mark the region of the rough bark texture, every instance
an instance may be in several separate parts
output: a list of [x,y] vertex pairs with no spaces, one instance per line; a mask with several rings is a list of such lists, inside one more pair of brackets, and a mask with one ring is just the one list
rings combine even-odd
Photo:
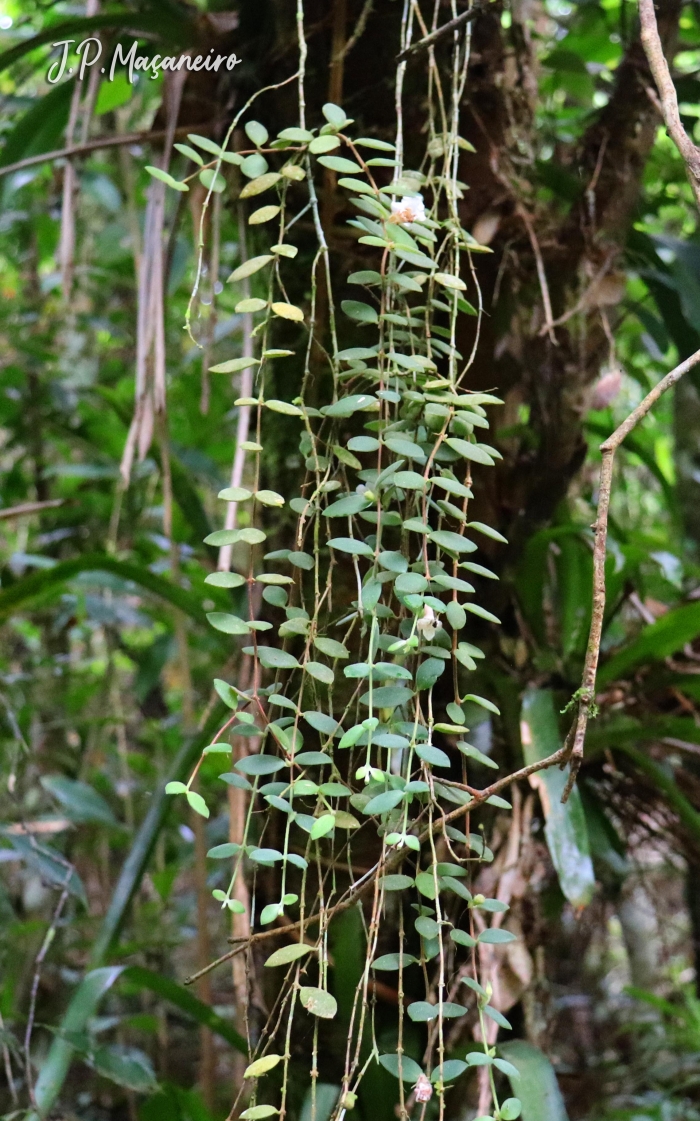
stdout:
[[[529,29],[541,15],[538,5],[525,0],[514,7],[512,27],[503,29],[498,2],[472,22],[472,50],[463,131],[478,151],[463,156],[461,175],[469,187],[462,204],[463,222],[491,245],[493,253],[475,259],[486,312],[477,359],[468,379],[471,388],[497,388],[507,401],[498,424],[509,432],[501,442],[505,462],[480,492],[481,516],[502,528],[511,541],[510,558],[518,557],[524,540],[552,516],[585,457],[582,422],[591,388],[610,352],[602,315],[613,323],[624,288],[618,268],[635,212],[643,171],[660,118],[646,91],[651,78],[636,26],[624,50],[607,105],[596,114],[578,144],[558,147],[555,158],[573,186],[569,202],[543,200],[536,159],[537,60]],[[362,0],[310,0],[305,9],[309,55],[306,97],[309,120],[317,119],[331,91],[361,129],[390,138],[393,131],[393,65],[399,42],[400,5],[379,3],[371,12],[362,36],[340,63],[332,63],[342,39],[351,37],[363,8]],[[246,0],[241,6],[235,49],[244,60],[227,87],[199,73],[196,90],[186,90],[183,105],[199,117],[208,98],[211,116],[223,121],[231,109],[261,87],[295,71],[297,49],[293,10],[279,0]],[[342,283],[349,270],[366,265],[365,253],[345,223],[345,207],[330,173],[321,188],[324,213],[336,219],[329,237],[338,300],[353,295]],[[425,51],[409,59],[404,96],[407,167],[417,165],[423,149]],[[255,110],[272,130],[295,123],[296,92],[293,84],[259,99]],[[555,320],[582,300],[583,312],[543,335],[543,291],[532,240],[539,249]],[[672,56],[680,11],[680,0],[661,0],[658,9],[659,30],[667,53]],[[466,356],[472,343],[474,320],[462,322],[460,348]],[[447,63],[449,44],[441,42],[435,47],[438,64]]]

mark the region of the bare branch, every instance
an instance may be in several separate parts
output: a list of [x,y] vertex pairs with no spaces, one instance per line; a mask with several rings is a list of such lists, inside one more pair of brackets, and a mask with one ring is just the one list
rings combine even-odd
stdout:
[[606,601],[605,563],[608,520],[614,458],[615,452],[627,436],[647,414],[659,398],[691,369],[700,362],[700,349],[664,377],[601,446],[602,461],[596,522],[594,523],[593,586],[592,617],[581,685],[574,697],[577,704],[577,714],[565,744],[566,752],[564,762],[570,761],[570,773],[561,801],[567,802],[583,758],[583,749],[588,720],[595,707],[595,685]]
[[[43,163],[85,154],[98,150],[156,141],[166,139],[169,134],[167,129],[154,131],[123,134],[98,138],[81,144],[28,157],[0,168],[0,177]],[[181,126],[174,131],[173,136],[186,135],[193,132],[205,134],[211,131],[217,123],[211,121],[204,124]]]
[[693,142],[686,132],[681,120],[676,91],[660,38],[654,8],[654,0],[639,0],[639,7],[641,26],[641,41],[660,96],[660,107],[668,132],[676,146],[685,164],[696,202],[700,207],[700,149]]
[[61,862],[67,869],[60,896],[57,903],[50,923],[34,963],[34,972],[31,989],[29,1010],[25,1032],[24,1043],[25,1075],[31,1103],[36,1110],[37,1106],[34,1090],[31,1059],[31,1042],[36,1010],[36,1001],[44,960],[54,940],[62,912],[69,893],[69,884],[73,871],[73,866],[63,859],[59,858]]
[[4,1040],[5,1026],[1,1011],[0,1013],[0,1033],[3,1033],[2,1054],[6,1078],[13,1105],[17,1106],[19,1102],[17,1091],[14,1081],[9,1048]]
[[597,287],[608,271],[619,250],[614,247],[606,257],[603,263],[577,302],[563,314],[549,323],[545,322],[540,329],[539,336],[544,336],[553,328],[564,324],[581,311],[586,310]]
[[536,263],[536,267],[543,301],[545,316],[544,332],[548,334],[550,340],[554,345],[558,345],[553,329],[554,325],[550,297],[544,264],[538,240],[530,217],[524,206],[519,203],[515,209],[526,227]]
[[0,509],[0,521],[27,516],[48,509],[61,507],[66,504],[66,499],[55,499],[42,501],[24,503],[13,507],[9,507]]
[[374,6],[374,0],[366,0],[356,24],[354,31],[343,47],[339,54],[335,56],[334,60],[344,58],[353,48],[364,33],[369,17],[373,10]]
[[[512,783],[565,761],[568,749],[567,744],[551,755],[526,766],[500,779],[475,794],[469,802],[440,817],[422,831],[418,839],[422,842],[451,822],[465,815]],[[324,912],[309,916],[303,923],[304,932],[310,925],[318,923],[322,917],[327,924],[336,915],[346,910],[374,886],[377,874],[391,872],[401,864],[410,850],[395,849],[387,859],[378,862],[353,885],[339,902]],[[238,942],[233,949],[212,962],[208,966],[185,979],[184,984],[190,985],[219,965],[224,963],[253,944],[266,941],[279,935],[290,935],[302,930],[302,923],[299,921],[254,934],[247,940]],[[457,783],[449,783],[454,787],[462,787]]]
[[476,0],[472,7],[447,23],[438,28],[430,34],[407,48],[397,56],[397,62],[403,62],[414,54],[427,49],[434,45],[438,40],[470,22],[483,12],[490,5],[484,0]]

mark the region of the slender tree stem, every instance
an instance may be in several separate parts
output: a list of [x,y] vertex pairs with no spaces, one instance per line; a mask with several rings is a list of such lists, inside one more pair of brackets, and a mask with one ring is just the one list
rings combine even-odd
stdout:
[[570,771],[561,801],[566,802],[573,788],[582,760],[587,723],[595,704],[595,684],[604,620],[606,597],[605,567],[607,532],[615,452],[627,436],[647,414],[659,398],[691,369],[700,362],[700,349],[664,377],[600,447],[602,458],[596,521],[594,525],[593,584],[592,615],[581,686],[575,695],[577,712],[565,744],[566,756],[563,763],[570,762]]
[[639,0],[639,8],[641,27],[641,41],[660,97],[657,105],[661,110],[667,129],[683,160],[697,204],[700,208],[700,148],[694,144],[683,126],[680,114],[677,95],[658,29],[654,8],[654,0]]

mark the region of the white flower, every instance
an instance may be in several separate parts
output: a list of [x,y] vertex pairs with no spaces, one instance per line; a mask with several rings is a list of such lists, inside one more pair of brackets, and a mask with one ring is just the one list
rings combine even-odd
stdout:
[[423,612],[416,625],[420,635],[429,641],[433,639],[438,629],[442,628],[442,623],[436,617],[434,610],[431,606],[426,604],[424,607]]
[[426,216],[424,201],[422,196],[407,196],[400,200],[394,200],[391,204],[391,216],[390,221],[398,224],[405,223],[411,223],[425,220]]

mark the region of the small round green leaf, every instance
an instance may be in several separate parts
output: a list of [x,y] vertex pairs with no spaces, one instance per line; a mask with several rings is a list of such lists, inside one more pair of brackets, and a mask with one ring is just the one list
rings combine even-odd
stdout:
[[197,793],[190,790],[187,793],[187,800],[191,808],[197,813],[205,818],[209,818],[209,810],[202,796]]
[[517,1121],[521,1114],[522,1104],[518,1098],[513,1097],[505,1100],[501,1105],[500,1110],[501,1121]]
[[282,947],[273,953],[264,963],[265,967],[274,967],[282,965],[286,965],[305,956],[314,948],[304,943],[293,943],[293,944]]
[[337,1012],[337,1003],[334,997],[323,989],[311,987],[301,987],[299,991],[300,1002],[305,1009],[314,1016],[325,1019],[333,1019]]
[[169,781],[165,787],[165,793],[168,794],[173,795],[181,793],[186,793],[188,788],[185,784],[179,781]]
[[379,1063],[395,1077],[397,1078],[401,1077],[402,1081],[410,1083],[415,1083],[423,1072],[420,1066],[412,1059],[404,1054],[400,1056],[396,1054],[379,1055]]
[[254,120],[246,123],[244,127],[246,134],[256,147],[260,147],[264,146],[268,139],[269,135],[267,128],[260,122]]
[[280,213],[281,207],[278,205],[266,205],[254,211],[248,218],[248,223],[251,225],[263,224],[275,218]]
[[163,182],[168,186],[180,192],[187,192],[190,188],[185,184],[175,179],[166,172],[159,168],[147,164],[145,170],[153,177]]
[[335,816],[332,814],[325,814],[316,820],[310,832],[310,836],[312,840],[316,840],[325,836],[331,832],[335,825]]

